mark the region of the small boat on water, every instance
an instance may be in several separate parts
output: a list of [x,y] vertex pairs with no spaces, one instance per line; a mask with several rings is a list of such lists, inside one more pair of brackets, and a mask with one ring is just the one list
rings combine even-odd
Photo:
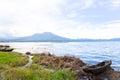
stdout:
[[0,51],[5,52],[10,52],[14,50],[14,48],[10,48],[10,46],[8,45],[0,45]]
[[104,61],[99,63],[95,65],[87,66],[84,67],[83,70],[88,73],[97,74],[101,73],[105,71],[109,68],[111,67],[109,66],[113,63],[112,62],[111,60],[107,61]]
[[13,48],[9,48],[7,49],[0,49],[0,51],[6,52],[10,52],[14,50]]

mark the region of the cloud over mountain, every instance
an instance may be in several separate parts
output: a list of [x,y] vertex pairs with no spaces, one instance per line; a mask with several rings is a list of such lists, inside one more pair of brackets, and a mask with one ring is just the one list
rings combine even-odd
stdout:
[[27,36],[31,35],[35,33],[44,32],[52,32],[59,35],[66,37],[73,38],[107,38],[120,37],[120,28],[117,26],[120,26],[120,15],[119,17],[120,11],[120,0],[0,0],[0,36],[5,36],[8,34],[12,36]]

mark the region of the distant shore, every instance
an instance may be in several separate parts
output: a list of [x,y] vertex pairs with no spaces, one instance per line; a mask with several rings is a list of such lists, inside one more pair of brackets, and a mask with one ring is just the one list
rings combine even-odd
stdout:
[[120,38],[116,38],[106,39],[99,39],[85,38],[81,38],[73,39],[60,36],[50,32],[46,32],[42,33],[36,33],[32,35],[28,36],[20,37],[15,37],[7,38],[9,37],[4,38],[0,38],[0,42],[6,42],[4,41],[11,42],[94,42],[109,41],[120,41]]

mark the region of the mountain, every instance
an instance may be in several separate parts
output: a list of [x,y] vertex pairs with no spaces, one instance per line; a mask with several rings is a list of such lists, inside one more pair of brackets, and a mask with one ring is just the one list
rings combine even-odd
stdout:
[[112,38],[110,39],[74,39],[75,42],[96,42],[109,41],[120,41],[120,38]]
[[14,37],[8,36],[10,37],[6,36],[8,37],[0,37],[0,42],[10,41],[16,39],[16,37]]
[[18,39],[14,39],[14,41],[46,41],[44,42],[51,41],[69,41],[70,39],[59,36],[54,34],[50,32],[45,32],[43,33],[39,34],[41,33],[39,33],[29,36],[17,38]]
[[5,37],[7,38],[0,37],[0,42],[10,41],[15,42],[93,42],[108,41],[120,41],[120,38],[105,39],[71,39],[59,36],[50,32],[43,32],[45,33],[40,33],[34,34],[30,36],[21,37],[15,38],[17,37]]
[[120,38],[113,38],[110,40],[115,41],[120,41]]

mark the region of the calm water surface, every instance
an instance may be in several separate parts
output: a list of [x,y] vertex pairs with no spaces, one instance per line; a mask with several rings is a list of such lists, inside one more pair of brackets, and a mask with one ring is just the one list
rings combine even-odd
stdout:
[[120,42],[70,42],[64,43],[42,42],[11,42],[7,43],[0,43],[1,44],[3,44],[10,45],[10,46],[15,48],[14,52],[15,51],[24,53],[28,51],[35,53],[48,52],[50,52],[54,54],[59,56],[62,55],[71,55],[79,58],[85,62],[91,64],[95,64],[104,60],[111,60],[113,61],[112,66],[113,67],[116,69],[120,69]]

